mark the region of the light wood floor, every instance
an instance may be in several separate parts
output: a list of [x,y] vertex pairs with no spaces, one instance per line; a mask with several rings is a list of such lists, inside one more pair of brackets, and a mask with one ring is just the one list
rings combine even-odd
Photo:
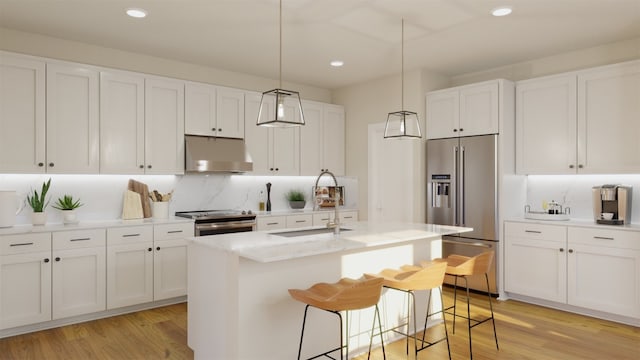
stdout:
[[[575,360],[597,359],[640,360],[640,328],[633,327],[540,307],[515,301],[494,302],[494,306],[500,350],[496,350],[491,326],[488,322],[473,329],[474,360],[496,359]],[[156,309],[3,339],[0,339],[0,360],[16,359],[77,360],[93,359],[193,359],[193,352],[187,347],[186,320],[186,303]],[[451,334],[451,316],[447,316],[453,360],[469,358],[467,332],[463,322],[459,320],[455,335]],[[419,353],[418,359],[447,359],[446,344],[442,343]],[[399,341],[386,347],[387,359],[414,359],[405,355],[405,341]],[[472,312],[477,316],[485,315],[486,297],[472,296]],[[428,336],[443,336],[442,326],[428,332]],[[372,354],[372,359],[383,359],[379,349]],[[445,304],[453,301],[445,290]],[[365,354],[356,359],[367,359]]]

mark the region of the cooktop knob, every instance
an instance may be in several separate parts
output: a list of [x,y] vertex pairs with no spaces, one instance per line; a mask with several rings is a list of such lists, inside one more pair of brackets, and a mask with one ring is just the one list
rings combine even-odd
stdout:
[[241,214],[244,215],[248,213],[244,210],[242,210]]

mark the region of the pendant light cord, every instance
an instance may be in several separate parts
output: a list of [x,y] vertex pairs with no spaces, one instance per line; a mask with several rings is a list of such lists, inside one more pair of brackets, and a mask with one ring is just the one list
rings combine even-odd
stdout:
[[279,5],[279,88],[282,89],[282,0],[280,0]]
[[402,18],[401,40],[401,110],[404,111],[404,18]]

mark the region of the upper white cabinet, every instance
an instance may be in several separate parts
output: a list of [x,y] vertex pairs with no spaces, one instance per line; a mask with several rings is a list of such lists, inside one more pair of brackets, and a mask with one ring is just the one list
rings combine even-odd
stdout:
[[601,67],[560,75],[518,82],[516,92],[516,171],[521,174],[634,173],[640,172],[640,149],[636,143],[640,133],[640,123],[637,119],[640,108],[640,60],[626,63]]
[[213,136],[232,138],[244,138],[245,119],[244,114],[245,109],[244,102],[244,91],[204,84],[190,82],[186,84],[185,91],[185,133],[190,135]]
[[426,138],[431,139],[481,135],[486,134],[499,134],[499,127],[500,87],[505,85],[505,80],[493,80],[487,82],[451,88],[427,93],[426,98]]
[[43,173],[45,169],[46,154],[45,143],[45,62],[29,57],[12,54],[0,51],[0,173]]
[[177,80],[154,77],[145,79],[145,174],[184,174],[184,82]]
[[344,110],[343,106],[326,104],[308,101],[303,101],[303,111],[305,119],[305,125],[301,127],[300,133],[301,153],[301,175],[317,175],[323,171],[332,171],[335,175],[340,176],[345,174],[345,165],[344,161],[345,153],[345,127]]
[[[245,137],[247,149],[252,157],[253,165],[253,173],[261,175],[300,175],[300,127],[276,128],[270,128],[258,126],[256,124],[260,106],[261,94],[255,93],[245,93],[245,110],[246,120]],[[294,116],[295,107],[285,104],[285,112],[289,113],[289,116]],[[267,105],[275,108],[275,103]]]
[[46,146],[47,152],[45,165],[48,173],[79,173],[90,174],[99,172],[99,71],[84,65],[69,63],[47,63],[46,124]]
[[144,143],[145,139],[144,98],[144,76],[139,74],[110,71],[102,71],[100,77],[100,172],[110,174],[145,174],[145,154]]

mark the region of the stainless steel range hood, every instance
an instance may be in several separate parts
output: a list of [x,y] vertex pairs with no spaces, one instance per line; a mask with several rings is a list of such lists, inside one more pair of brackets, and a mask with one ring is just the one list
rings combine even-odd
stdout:
[[254,170],[251,156],[246,151],[244,140],[240,139],[234,139],[185,135],[185,148],[186,152],[185,169],[187,173],[202,173],[211,172],[240,173]]

